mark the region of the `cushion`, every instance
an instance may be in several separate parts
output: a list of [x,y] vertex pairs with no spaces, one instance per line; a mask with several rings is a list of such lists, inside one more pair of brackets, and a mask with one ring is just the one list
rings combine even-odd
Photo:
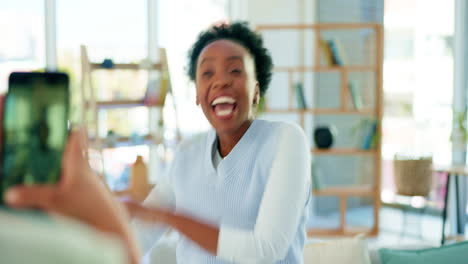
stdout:
[[363,235],[359,235],[353,238],[347,238],[327,241],[325,242],[315,243],[306,245],[304,251],[304,264],[334,264],[338,263],[355,264],[370,264],[370,259],[367,250],[367,246]]
[[55,216],[53,220],[46,216],[42,215],[35,211],[14,211],[4,208],[0,208],[0,257],[0,263],[30,264],[28,263],[41,264],[59,263],[76,264],[122,264],[126,262],[127,258],[123,246],[120,241],[108,236],[80,223],[70,219]]
[[403,241],[399,240],[396,244],[394,240],[390,243],[384,239],[379,241],[378,239],[372,239],[368,241],[368,250],[370,258],[372,264],[382,264],[379,253],[379,249],[386,248],[386,249],[405,250],[416,250],[432,248],[438,246],[438,243],[427,241],[409,242],[411,241]]
[[421,264],[449,264],[466,263],[468,256],[468,241],[458,243],[440,247],[439,248],[435,248],[416,250],[406,250],[386,249],[384,248],[379,250],[379,253],[382,264],[400,264],[404,263]]

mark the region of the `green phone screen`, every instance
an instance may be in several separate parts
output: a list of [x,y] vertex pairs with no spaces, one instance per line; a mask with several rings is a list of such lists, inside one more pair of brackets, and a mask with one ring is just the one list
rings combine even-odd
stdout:
[[68,75],[61,73],[11,73],[9,80],[9,87],[4,105],[2,143],[1,172],[1,194],[0,201],[3,201],[3,193],[11,186],[19,184],[49,184],[58,182],[61,172],[62,157],[68,134],[69,86]]

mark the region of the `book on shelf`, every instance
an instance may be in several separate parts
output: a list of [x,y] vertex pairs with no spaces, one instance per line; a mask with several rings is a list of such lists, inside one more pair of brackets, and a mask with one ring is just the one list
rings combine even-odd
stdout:
[[148,82],[145,94],[143,101],[145,105],[150,106],[163,106],[165,102],[165,99],[169,89],[170,89],[170,81],[168,77],[166,76],[160,76],[158,79],[154,80]]
[[300,109],[306,109],[307,107],[307,106],[304,93],[303,84],[299,82],[294,85],[296,97],[297,108]]
[[167,63],[167,58],[166,51],[163,47],[160,51],[161,61],[162,65],[162,69],[158,77],[153,80],[149,81],[146,90],[144,100],[145,105],[150,106],[164,106],[166,97],[169,92],[172,91],[171,80],[169,70]]
[[330,48],[334,65],[343,66],[348,64],[346,54],[345,54],[343,46],[341,42],[338,38],[333,38],[335,39],[328,40],[327,42]]
[[320,39],[320,45],[326,66],[332,66],[334,65],[332,51],[331,51],[329,43],[325,40],[324,39]]
[[375,145],[377,140],[377,122],[378,121],[369,119],[364,121],[363,129],[364,129],[362,146],[360,147],[364,150],[368,150],[372,149]]
[[322,180],[321,171],[319,166],[317,162],[312,161],[311,166],[311,178],[312,190],[317,191],[323,188],[323,184]]
[[358,110],[362,108],[363,107],[362,98],[361,98],[359,89],[357,84],[354,80],[350,80],[348,83],[348,87],[349,93],[350,94],[354,109]]

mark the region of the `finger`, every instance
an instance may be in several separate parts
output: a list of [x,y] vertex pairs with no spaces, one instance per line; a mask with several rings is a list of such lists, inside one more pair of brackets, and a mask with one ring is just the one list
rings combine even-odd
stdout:
[[123,203],[127,210],[128,214],[132,217],[137,218],[144,221],[154,223],[158,223],[163,222],[164,218],[164,213],[163,211],[159,209],[149,208],[143,206],[137,203],[128,201],[123,202]]
[[85,147],[84,137],[85,137],[84,133],[81,129],[71,132],[70,136],[69,136],[65,151],[68,156],[68,158],[77,161],[77,160],[81,161],[85,161],[84,160],[83,152]]
[[77,131],[77,134],[80,140],[80,145],[83,156],[84,157],[86,157],[86,155],[88,148],[88,138],[86,129],[83,127],[79,127]]
[[12,207],[19,208],[39,208],[47,210],[53,207],[54,198],[57,192],[57,188],[52,185],[45,185],[39,186],[17,186],[9,189],[5,194],[5,200],[8,205]]
[[71,132],[66,145],[63,157],[62,166],[62,177],[60,183],[61,188],[65,188],[72,185],[75,179],[73,178],[78,174],[73,170],[81,170],[85,171],[87,168],[86,163],[82,154],[83,153],[82,149],[82,145],[80,142],[82,137],[79,131]]

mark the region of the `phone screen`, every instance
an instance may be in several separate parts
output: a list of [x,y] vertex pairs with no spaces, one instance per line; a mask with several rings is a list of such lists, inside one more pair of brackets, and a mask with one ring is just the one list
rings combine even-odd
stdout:
[[11,73],[9,80],[9,86],[4,105],[2,138],[0,180],[1,185],[0,202],[3,203],[3,194],[10,186],[21,184],[50,184],[58,182],[61,172],[62,157],[68,134],[69,90],[69,80],[67,75],[63,73]]

